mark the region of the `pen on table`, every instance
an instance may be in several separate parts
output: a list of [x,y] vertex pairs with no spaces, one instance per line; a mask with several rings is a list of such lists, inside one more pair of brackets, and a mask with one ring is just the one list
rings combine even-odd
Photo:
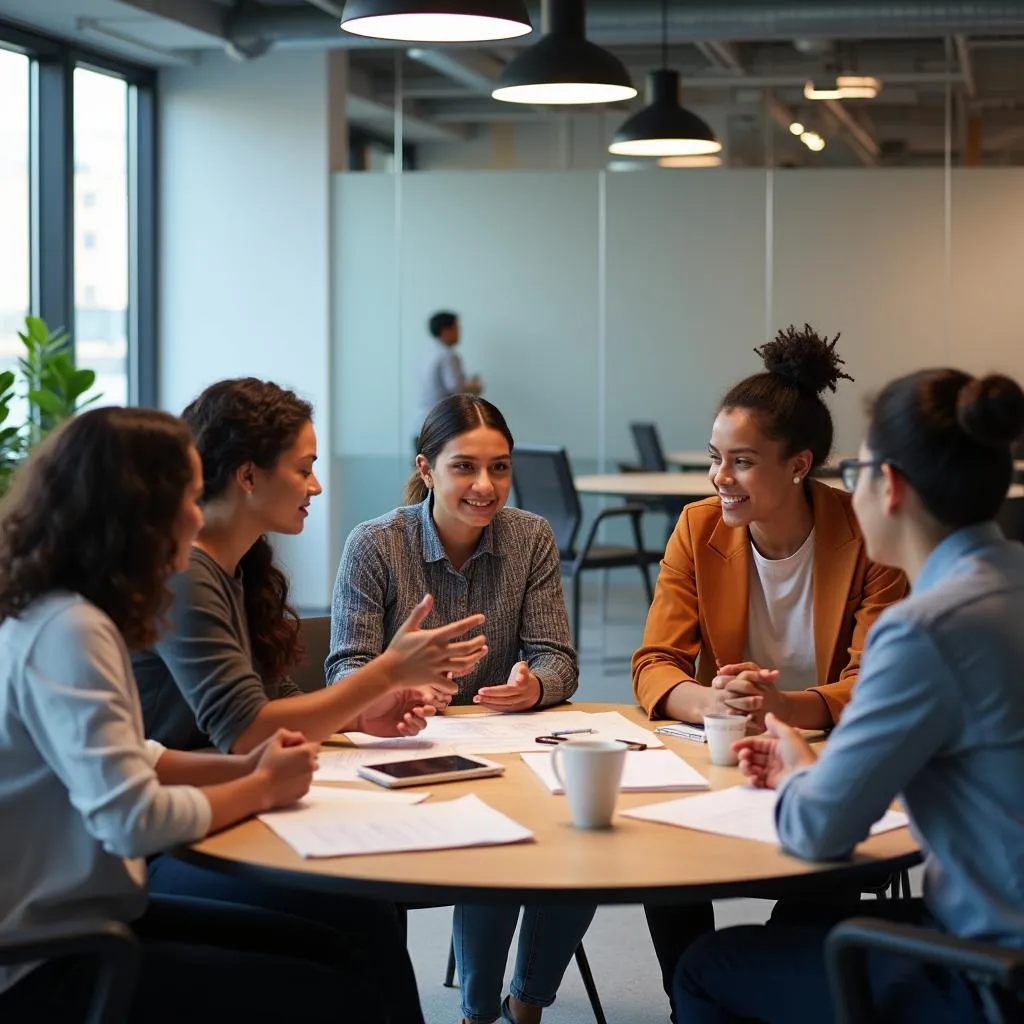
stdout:
[[577,729],[554,730],[549,734],[553,736],[563,736],[579,734],[591,734],[597,731],[592,728],[575,728]]

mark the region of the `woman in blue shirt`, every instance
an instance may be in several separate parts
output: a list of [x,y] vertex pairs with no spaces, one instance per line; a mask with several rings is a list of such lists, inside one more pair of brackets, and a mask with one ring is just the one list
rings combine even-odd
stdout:
[[[1003,375],[977,379],[951,368],[917,372],[889,383],[875,402],[860,458],[844,463],[844,475],[871,559],[903,569],[912,583],[912,596],[885,611],[871,631],[854,697],[820,758],[796,731],[768,715],[768,734],[739,741],[740,767],[754,785],[778,790],[777,823],[781,844],[795,855],[814,860],[847,857],[898,794],[902,798],[927,856],[925,900],[849,906],[826,919],[730,930],[700,939],[681,960],[675,978],[676,1012],[689,1024],[756,1020],[794,1024],[831,1019],[822,948],[828,924],[866,910],[970,938],[1024,948],[1024,692],[1018,679],[1024,652],[1024,546],[1006,540],[993,520],[1006,496],[1012,473],[1011,445],[1024,429],[1024,392]],[[965,979],[878,953],[868,961],[871,986],[881,1021],[963,1023],[985,1020],[976,993]]]

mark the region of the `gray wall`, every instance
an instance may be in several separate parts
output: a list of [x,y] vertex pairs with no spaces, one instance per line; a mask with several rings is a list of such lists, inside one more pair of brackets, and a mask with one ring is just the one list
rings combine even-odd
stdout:
[[589,172],[407,173],[399,178],[368,174],[334,177],[334,281],[339,303],[334,322],[335,474],[342,496],[342,530],[395,504],[417,424],[414,383],[427,344],[425,320],[437,308],[453,308],[463,316],[462,356],[468,370],[483,375],[489,397],[506,413],[519,442],[566,444],[578,470],[634,458],[627,425],[632,418],[656,421],[668,448],[704,447],[719,396],[733,381],[761,367],[751,349],[781,325],[808,321],[823,332],[843,332],[839,347],[857,383],[842,382],[833,404],[839,450],[854,449],[860,439],[862,400],[888,378],[917,367],[950,362],[977,371],[1000,369],[1024,380],[1024,290],[1018,284],[1024,249],[1024,171],[956,170],[950,179],[950,249],[946,247],[946,183],[942,170],[874,170],[599,173]]

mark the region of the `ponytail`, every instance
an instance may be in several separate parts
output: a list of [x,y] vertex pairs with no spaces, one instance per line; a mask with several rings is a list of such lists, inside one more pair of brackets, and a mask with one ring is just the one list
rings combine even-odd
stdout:
[[429,492],[427,487],[418,469],[414,469],[406,483],[403,496],[403,504],[408,505],[418,504],[425,500]]

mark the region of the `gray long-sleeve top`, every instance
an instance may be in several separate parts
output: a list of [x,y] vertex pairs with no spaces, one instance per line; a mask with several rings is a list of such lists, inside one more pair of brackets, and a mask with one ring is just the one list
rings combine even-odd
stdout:
[[326,662],[326,679],[333,685],[383,652],[407,617],[427,592],[433,595],[434,605],[423,626],[431,629],[479,612],[487,616],[484,625],[467,635],[485,632],[489,651],[473,672],[456,680],[461,688],[453,703],[467,704],[482,686],[504,684],[514,664],[523,659],[542,683],[541,708],[567,700],[578,687],[578,664],[571,640],[561,583],[558,551],[549,525],[543,518],[518,509],[503,508],[484,530],[478,548],[458,572],[448,560],[435,527],[429,497],[418,505],[401,507],[384,516],[357,526],[348,538],[337,573],[332,604],[331,651]]
[[791,852],[811,860],[847,856],[899,793],[927,855],[925,897],[928,908],[947,929],[961,936],[1024,947],[1024,685],[1020,679],[1024,656],[1024,546],[1006,540],[993,522],[959,530],[942,541],[927,559],[909,598],[885,611],[870,632],[854,696],[817,764],[792,775],[780,789],[776,812],[781,844]]
[[141,698],[146,735],[174,749],[191,750],[213,746],[227,753],[269,700],[301,694],[301,690],[287,677],[277,681],[264,679],[254,662],[245,610],[242,576],[231,577],[210,555],[193,547],[188,570],[168,581],[175,601],[169,614],[169,627],[153,649],[131,655]]
[[[6,619],[0,627],[0,844],[0,933],[26,927],[100,919],[130,922],[142,913],[146,902],[144,857],[204,836],[211,824],[209,800],[193,786],[161,786],[155,768],[165,748],[144,739],[141,713],[124,640],[108,616],[77,594],[57,592],[34,601],[20,617]],[[0,966],[0,991],[7,989],[31,968]]]

